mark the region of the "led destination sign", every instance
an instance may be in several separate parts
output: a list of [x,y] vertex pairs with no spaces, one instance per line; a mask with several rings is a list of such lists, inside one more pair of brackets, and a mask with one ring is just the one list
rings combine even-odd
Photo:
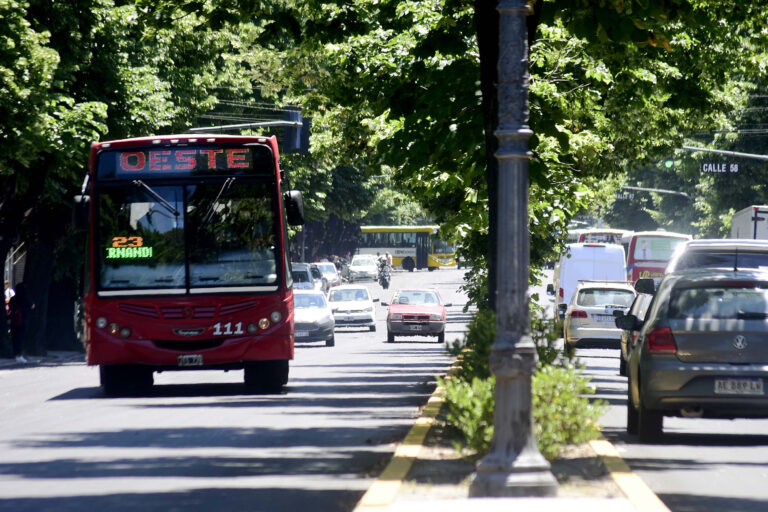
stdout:
[[129,237],[120,236],[113,237],[111,247],[107,247],[106,259],[124,259],[149,258],[153,258],[153,247],[144,246],[142,237],[135,236]]
[[133,149],[121,151],[104,151],[98,155],[98,177],[103,179],[144,176],[177,176],[207,174],[214,175],[223,173],[240,174],[270,174],[273,167],[271,151],[262,145],[251,147],[206,147],[192,148],[188,147],[170,148]]

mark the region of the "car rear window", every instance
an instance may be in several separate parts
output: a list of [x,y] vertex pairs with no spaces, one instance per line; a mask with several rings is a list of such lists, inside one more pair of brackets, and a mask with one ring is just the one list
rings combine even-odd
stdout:
[[675,270],[695,268],[768,268],[768,252],[762,253],[729,253],[722,252],[718,253],[699,251],[691,251],[681,255]]
[[329,301],[332,302],[357,301],[366,301],[370,299],[366,289],[360,288],[362,289],[332,289],[329,295]]
[[604,306],[614,306],[629,307],[633,301],[635,296],[634,292],[628,290],[616,289],[593,289],[587,288],[579,291],[576,304],[584,307],[595,306],[601,307]]
[[670,297],[668,316],[674,319],[697,318],[741,319],[763,319],[768,317],[768,289],[762,287],[750,286],[733,287],[729,286],[709,286],[705,287],[677,289],[673,290]]

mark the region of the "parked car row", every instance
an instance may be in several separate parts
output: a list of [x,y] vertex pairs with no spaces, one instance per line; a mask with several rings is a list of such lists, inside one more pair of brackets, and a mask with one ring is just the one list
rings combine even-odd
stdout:
[[638,435],[641,442],[655,442],[663,433],[663,417],[668,416],[733,418],[742,417],[768,417],[768,398],[765,393],[765,382],[768,377],[768,242],[749,240],[693,240],[681,245],[675,252],[658,287],[644,278],[634,284],[638,293],[627,314],[617,316],[615,323],[622,331],[620,373],[626,373],[628,380],[627,432]]

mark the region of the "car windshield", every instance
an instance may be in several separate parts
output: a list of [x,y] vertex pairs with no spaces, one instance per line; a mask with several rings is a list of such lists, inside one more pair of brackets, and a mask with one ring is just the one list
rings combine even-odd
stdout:
[[768,268],[768,250],[765,252],[727,252],[689,251],[681,255],[675,270],[694,268]]
[[438,296],[435,292],[429,291],[400,291],[392,302],[393,304],[397,304],[436,305],[440,304]]
[[768,315],[768,289],[754,286],[708,286],[704,287],[676,289],[671,293],[669,304],[668,317],[676,319],[692,318],[747,319],[765,319]]
[[325,297],[321,294],[294,294],[294,303],[296,308],[303,309],[315,308],[322,309],[326,307]]
[[353,266],[376,265],[376,258],[371,255],[366,255],[362,256],[354,256],[351,262],[352,267]]
[[329,296],[329,301],[332,302],[359,301],[365,301],[369,300],[368,290],[364,288],[354,289],[340,289],[336,288],[331,290]]
[[576,305],[588,307],[593,306],[597,307],[612,306],[629,307],[634,299],[635,293],[629,290],[619,289],[594,289],[589,288],[580,290],[577,296]]
[[97,195],[97,223],[96,243],[99,248],[99,289],[111,291],[130,289],[173,289],[193,292],[207,288],[277,285],[277,211],[273,187],[266,183],[236,182],[234,177],[226,180],[202,184],[162,185],[138,183],[103,187]]
[[335,265],[332,263],[318,263],[317,265],[320,270],[323,274],[335,274],[337,273]]

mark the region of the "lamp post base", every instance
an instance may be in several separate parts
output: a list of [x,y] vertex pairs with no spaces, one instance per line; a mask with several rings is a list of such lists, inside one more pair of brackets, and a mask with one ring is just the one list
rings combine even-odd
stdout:
[[552,497],[557,495],[557,482],[548,465],[543,468],[529,468],[524,471],[517,470],[512,472],[504,471],[479,471],[470,478],[469,497]]

